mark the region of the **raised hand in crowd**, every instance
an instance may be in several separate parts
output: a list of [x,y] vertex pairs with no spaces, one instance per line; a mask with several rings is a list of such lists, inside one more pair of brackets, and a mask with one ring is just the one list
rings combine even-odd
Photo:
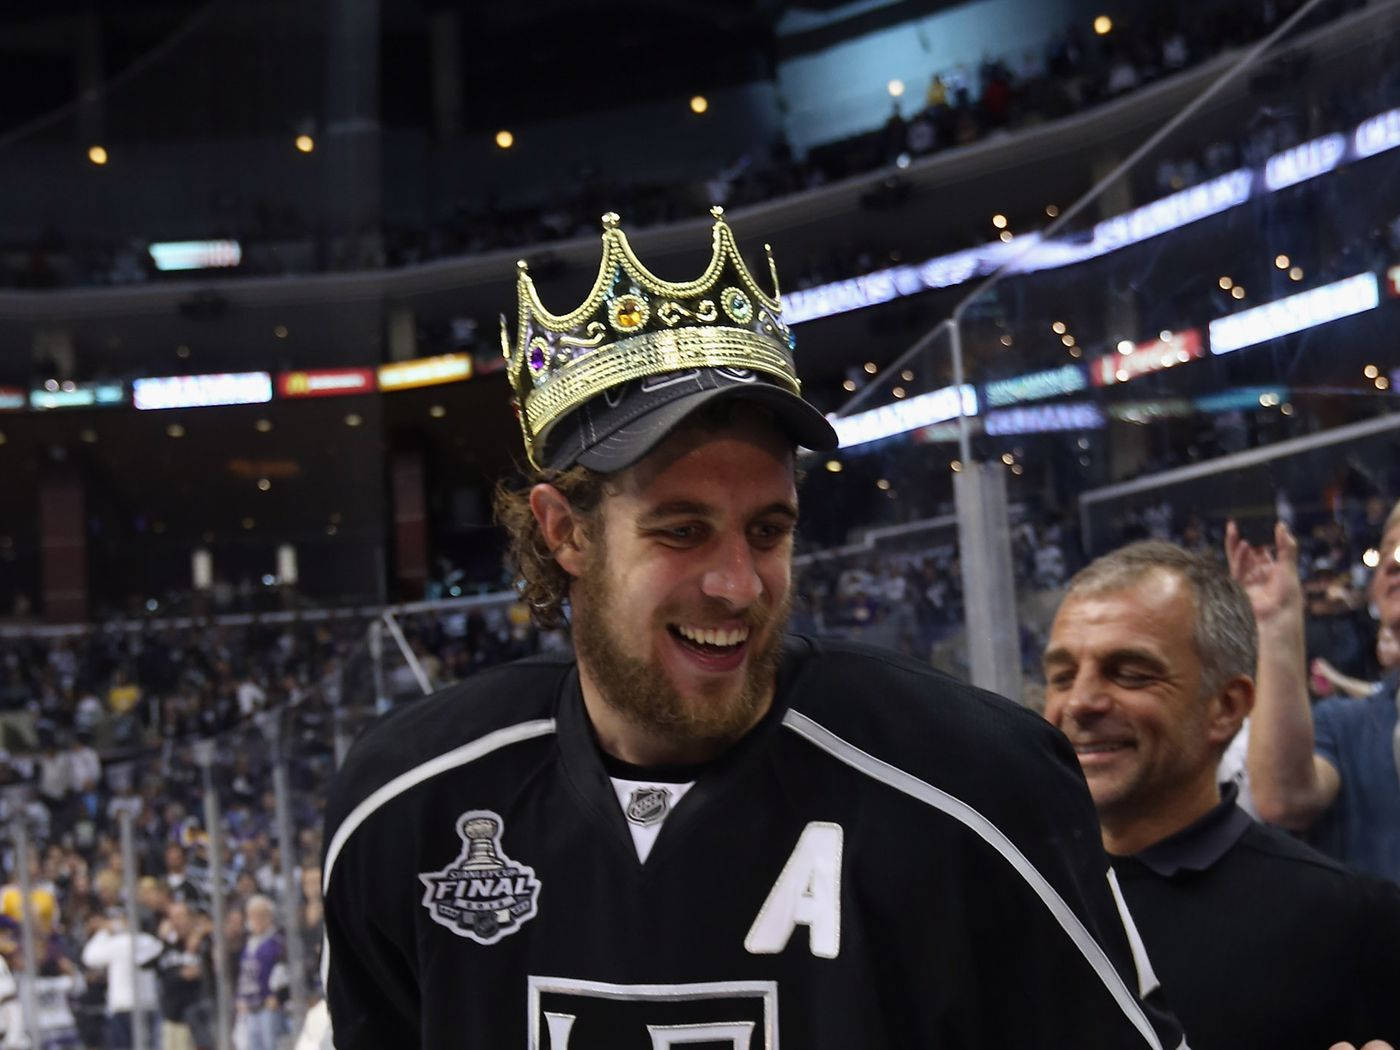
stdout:
[[1226,526],[1225,551],[1232,577],[1241,585],[1250,600],[1259,634],[1259,654],[1256,675],[1256,702],[1249,724],[1247,765],[1254,804],[1261,819],[1295,830],[1305,829],[1333,802],[1340,784],[1336,769],[1314,755],[1314,733],[1305,660],[1304,606],[1298,568],[1298,543],[1283,522],[1275,523],[1274,550],[1250,544],[1241,535],[1234,520]]

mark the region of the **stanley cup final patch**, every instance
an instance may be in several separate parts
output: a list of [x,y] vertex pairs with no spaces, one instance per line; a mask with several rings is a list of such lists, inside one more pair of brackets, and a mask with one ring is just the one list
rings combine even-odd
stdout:
[[433,920],[458,935],[488,946],[515,932],[535,915],[540,885],[532,868],[508,858],[502,847],[503,819],[493,811],[473,810],[460,815],[455,827],[462,840],[461,854],[443,870],[418,874],[426,889],[422,901]]

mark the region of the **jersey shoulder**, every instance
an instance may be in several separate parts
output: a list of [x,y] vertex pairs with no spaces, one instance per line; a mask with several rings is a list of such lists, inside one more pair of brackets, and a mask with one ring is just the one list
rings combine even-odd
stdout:
[[1295,912],[1310,914],[1315,921],[1351,922],[1354,928],[1362,928],[1372,934],[1383,930],[1386,939],[1400,944],[1400,886],[1388,880],[1353,871],[1342,864],[1281,830],[1255,821],[1246,831],[1232,852],[1256,869],[1249,877],[1249,883],[1286,889],[1291,897],[1290,906]]
[[792,641],[800,655],[785,698],[789,708],[870,755],[932,783],[976,793],[994,789],[998,794],[1026,776],[1035,781],[1049,769],[1082,785],[1082,775],[1072,750],[1059,732],[1035,712],[1004,697],[963,683],[919,661],[882,649],[848,641],[799,637]]
[[498,733],[545,731],[553,719],[561,691],[575,669],[571,656],[551,655],[533,657],[478,672],[463,681],[406,704],[373,722],[353,744],[333,783],[327,814],[347,811],[384,784],[457,749]]

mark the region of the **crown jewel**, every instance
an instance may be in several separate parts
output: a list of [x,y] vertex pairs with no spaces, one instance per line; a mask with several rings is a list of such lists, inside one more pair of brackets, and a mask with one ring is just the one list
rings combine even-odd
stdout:
[[513,347],[502,316],[502,345],[528,458],[536,467],[552,426],[567,414],[604,391],[627,382],[662,373],[709,367],[752,370],[764,374],[796,394],[801,391],[793,359],[794,339],[781,317],[776,271],[769,246],[765,245],[774,294],[763,291],[745,266],[720,207],[710,209],[714,219],[712,258],[704,273],[695,281],[675,284],[656,277],[636,257],[614,212],[603,215],[603,253],[597,279],[584,302],[570,313],[555,316],[542,305],[524,260],[518,263],[518,326]]

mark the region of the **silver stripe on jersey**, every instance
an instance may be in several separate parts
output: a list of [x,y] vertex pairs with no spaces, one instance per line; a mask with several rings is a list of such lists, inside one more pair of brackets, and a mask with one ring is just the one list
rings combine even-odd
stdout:
[[1126,933],[1129,941],[1138,978],[1140,997],[1144,998],[1161,986],[1153,968],[1149,956],[1122,892],[1114,870],[1110,868],[1107,874],[1107,878]]
[[789,708],[783,719],[784,725],[817,747],[856,770],[944,813],[966,826],[999,852],[1032,888],[1089,963],[1128,1019],[1154,1050],[1162,1050],[1161,1043],[1136,998],[1124,982],[1105,952],[1051,884],[1020,851],[1006,834],[972,806],[912,775],[871,755],[833,733],[806,715]]
[[[556,727],[554,719],[541,719],[521,723],[495,731],[436,757],[390,780],[361,801],[340,824],[331,838],[324,864],[322,893],[328,895],[333,868],[339,854],[354,831],[379,808],[397,796],[437,775],[470,763],[502,747],[552,733]],[[321,976],[324,989],[327,983],[329,964],[329,945],[323,940]]]

